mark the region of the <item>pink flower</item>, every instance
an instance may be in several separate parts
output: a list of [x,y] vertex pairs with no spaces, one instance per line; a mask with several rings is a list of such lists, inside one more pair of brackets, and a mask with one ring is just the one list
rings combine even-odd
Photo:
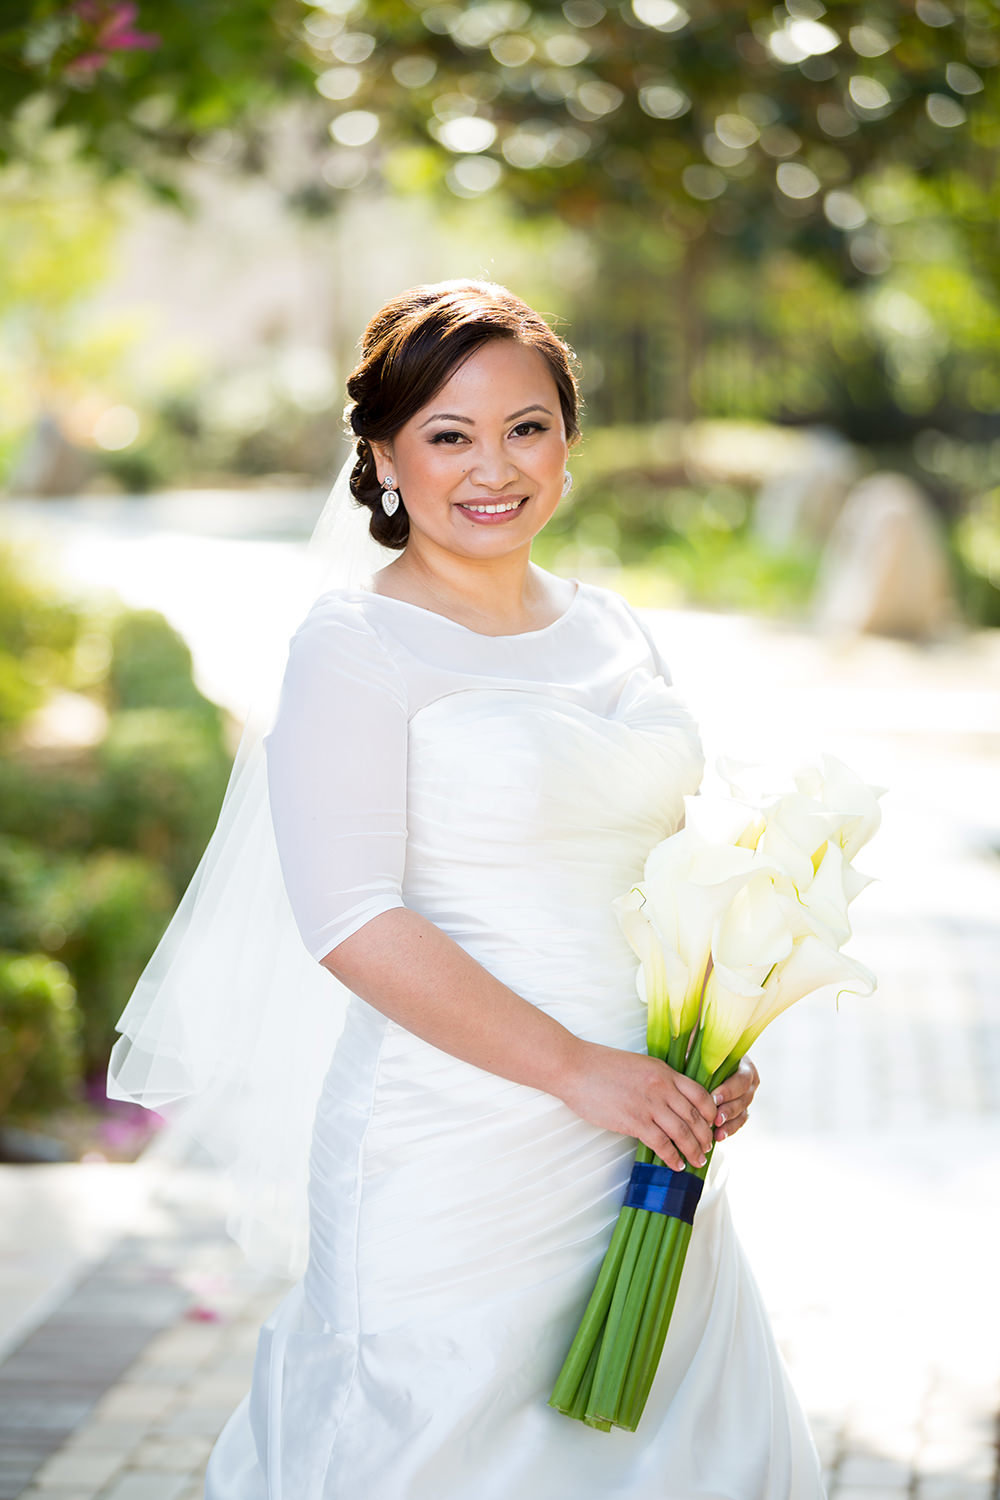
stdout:
[[72,75],[91,76],[104,67],[115,52],[156,49],[162,40],[158,35],[139,31],[133,26],[138,14],[138,5],[128,0],[76,0],[70,9],[83,24],[89,49],[67,63],[65,71]]

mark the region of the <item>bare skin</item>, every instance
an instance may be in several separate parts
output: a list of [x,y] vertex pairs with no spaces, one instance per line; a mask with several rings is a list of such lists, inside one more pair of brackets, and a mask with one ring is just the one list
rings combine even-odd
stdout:
[[434,923],[407,908],[396,908],[376,916],[329,953],[322,962],[350,990],[414,1034],[451,1055],[513,1081],[551,1093],[592,1124],[641,1140],[674,1169],[703,1165],[712,1142],[742,1127],[756,1084],[756,1069],[745,1059],[743,1070],[711,1096],[692,1080],[648,1056],[585,1041],[498,980]]
[[[428,608],[484,635],[516,634],[544,628],[570,605],[570,584],[536,567],[530,560],[531,542],[560,504],[568,449],[555,381],[541,353],[514,341],[491,341],[464,362],[426,407],[417,412],[388,444],[373,445],[379,480],[391,476],[406,505],[411,534],[400,556],[374,577],[376,591]],[[714,1095],[657,1059],[583,1040],[499,981],[432,922],[403,907],[381,913],[325,956],[323,964],[354,993],[417,1036],[455,1057],[515,1082],[551,1093],[593,1124],[642,1141],[674,1169],[703,1165],[712,1144],[742,1127],[758,1081],[750,1061]],[[478,524],[467,507],[522,502],[502,524]]]

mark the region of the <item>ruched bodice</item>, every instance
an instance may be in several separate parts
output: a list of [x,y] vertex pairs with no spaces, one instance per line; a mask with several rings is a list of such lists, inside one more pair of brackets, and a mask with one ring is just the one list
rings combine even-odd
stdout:
[[[319,1101],[311,1152],[309,1266],[262,1329],[251,1394],[228,1423],[208,1466],[206,1500],[730,1500],[816,1500],[822,1493],[816,1455],[727,1216],[722,1152],[717,1150],[699,1211],[670,1343],[639,1432],[600,1434],[562,1417],[545,1404],[612,1233],[636,1143],[585,1121],[554,1096],[498,1077],[440,1051],[354,996]],[[489,638],[416,606],[359,590],[323,596],[293,640],[281,705],[267,746],[271,807],[287,892],[306,947],[318,959],[381,912],[403,904],[434,922],[502,982],[588,1040],[643,1051],[646,1014],[636,995],[636,965],[610,904],[640,878],[649,850],[678,827],[704,770],[699,734],[646,628],[617,594],[580,582],[569,610],[541,632]]]

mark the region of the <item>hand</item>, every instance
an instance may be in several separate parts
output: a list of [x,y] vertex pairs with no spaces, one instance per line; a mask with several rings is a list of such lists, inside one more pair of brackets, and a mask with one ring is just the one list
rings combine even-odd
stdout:
[[736,1072],[724,1083],[715,1090],[712,1097],[717,1107],[717,1112],[714,1118],[714,1138],[716,1142],[725,1140],[746,1123],[748,1110],[759,1084],[759,1074],[752,1060],[747,1055],[742,1060]]
[[713,1124],[718,1112],[711,1096],[702,1086],[655,1058],[598,1044],[581,1042],[565,1085],[559,1094],[574,1112],[590,1122],[640,1140],[674,1170],[703,1166],[713,1140]]

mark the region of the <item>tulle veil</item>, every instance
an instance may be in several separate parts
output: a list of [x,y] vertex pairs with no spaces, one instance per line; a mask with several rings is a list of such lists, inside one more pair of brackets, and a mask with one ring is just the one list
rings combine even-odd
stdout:
[[375,572],[399,554],[370,538],[369,511],[354,500],[348,484],[355,457],[352,451],[340,470],[307,545],[307,580],[284,625],[276,627],[272,650],[255,671],[255,689],[215,830],[175,914],[141,976],[121,1017],[108,1071],[107,1095],[159,1111],[228,1173],[231,1187],[228,1229],[253,1265],[276,1274],[297,1278],[305,1267],[308,1236],[307,1196],[309,1143],[318,1096],[346,1013],[349,991],[310,956],[302,943],[284,889],[269,809],[264,740],[274,718],[291,635],[317,597],[333,589],[367,588]]

